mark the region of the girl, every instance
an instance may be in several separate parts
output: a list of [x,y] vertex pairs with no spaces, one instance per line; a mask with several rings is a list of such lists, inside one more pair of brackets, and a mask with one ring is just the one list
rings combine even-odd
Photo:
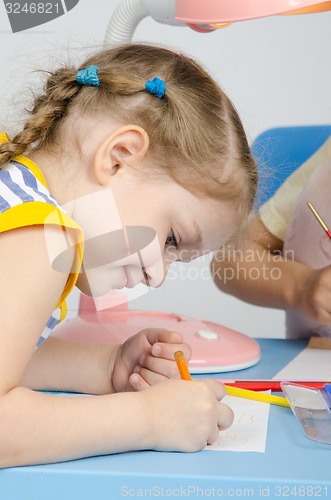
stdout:
[[[179,334],[162,330],[144,330],[121,345],[84,344],[49,337],[53,327],[65,316],[65,298],[75,284],[85,294],[100,295],[112,288],[131,287],[142,281],[155,287],[160,284],[172,260],[188,260],[193,256],[215,250],[234,237],[252,206],[256,187],[256,170],[239,117],[231,103],[211,77],[193,60],[169,50],[146,45],[131,44],[96,53],[78,68],[65,67],[49,74],[43,94],[36,99],[31,114],[22,131],[11,140],[3,134],[0,147],[0,273],[2,282],[0,308],[1,323],[0,346],[0,467],[70,460],[81,457],[142,449],[196,451],[215,441],[220,430],[229,426],[233,418],[231,409],[220,402],[225,393],[224,387],[214,380],[191,382],[167,379],[178,377],[173,355],[175,350],[182,349],[189,358],[190,352]],[[55,390],[93,394],[97,396],[70,398],[35,392]]]

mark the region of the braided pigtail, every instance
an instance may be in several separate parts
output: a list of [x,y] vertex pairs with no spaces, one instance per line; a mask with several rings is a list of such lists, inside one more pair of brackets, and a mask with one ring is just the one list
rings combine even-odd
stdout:
[[50,74],[44,89],[44,93],[37,98],[30,113],[31,117],[26,122],[22,131],[15,135],[11,141],[0,144],[0,167],[15,157],[28,151],[32,145],[40,146],[51,143],[54,138],[56,131],[61,119],[66,115],[68,109],[68,105],[80,90],[80,86],[76,81],[76,70],[66,68],[62,68]]

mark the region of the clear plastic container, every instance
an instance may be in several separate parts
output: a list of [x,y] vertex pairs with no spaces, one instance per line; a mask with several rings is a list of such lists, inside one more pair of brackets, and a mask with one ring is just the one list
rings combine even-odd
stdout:
[[287,382],[282,382],[281,385],[283,391],[291,406],[292,410],[298,421],[306,437],[321,443],[331,444],[331,413],[330,409],[331,403],[331,384],[325,385],[324,390],[314,389],[302,386],[298,384]]

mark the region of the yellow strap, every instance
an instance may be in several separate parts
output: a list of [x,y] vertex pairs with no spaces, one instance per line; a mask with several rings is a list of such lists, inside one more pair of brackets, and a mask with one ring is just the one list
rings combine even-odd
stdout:
[[[18,155],[13,158],[13,161],[16,161],[22,164],[32,171],[32,172],[39,181],[47,188],[47,184],[45,179],[42,173],[34,162],[28,158],[23,155]],[[10,138],[8,136],[5,132],[0,132],[0,144],[3,143],[10,142]]]

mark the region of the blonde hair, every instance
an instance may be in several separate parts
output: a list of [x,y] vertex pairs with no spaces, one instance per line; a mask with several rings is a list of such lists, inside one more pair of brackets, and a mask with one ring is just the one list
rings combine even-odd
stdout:
[[[50,73],[45,85],[44,93],[36,98],[30,116],[23,128],[11,141],[0,145],[0,166],[31,149],[41,149],[51,146],[57,139],[60,131],[73,112],[87,116],[101,114],[114,117],[125,123],[133,123],[145,129],[150,139],[150,153],[158,170],[162,168],[177,182],[192,192],[216,199],[234,201],[246,215],[252,208],[255,197],[257,181],[257,171],[241,121],[232,103],[212,77],[197,62],[186,56],[167,49],[146,44],[128,44],[100,51],[88,58],[79,68],[64,67]],[[76,81],[77,71],[90,65],[98,65],[99,87],[82,86]],[[161,100],[145,90],[145,83],[157,76],[166,82],[166,95]]]

